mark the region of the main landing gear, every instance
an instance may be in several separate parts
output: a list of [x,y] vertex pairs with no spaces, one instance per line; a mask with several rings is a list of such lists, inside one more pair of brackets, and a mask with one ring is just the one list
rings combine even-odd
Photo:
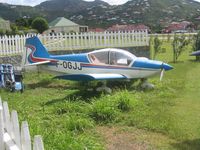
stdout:
[[154,89],[155,86],[147,81],[148,80],[144,78],[142,79],[141,80],[140,87],[143,89]]
[[106,81],[103,81],[101,86],[97,87],[96,90],[98,92],[104,92],[109,94],[112,93],[112,89],[106,86]]

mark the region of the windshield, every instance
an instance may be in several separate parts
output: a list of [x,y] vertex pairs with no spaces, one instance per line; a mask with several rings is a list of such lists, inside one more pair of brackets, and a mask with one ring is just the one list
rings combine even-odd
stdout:
[[121,65],[126,66],[130,65],[130,64],[133,60],[135,58],[133,54],[132,56],[132,54],[128,52],[126,54],[126,50],[125,52],[123,51],[124,52],[118,51],[111,51],[110,54],[110,64],[113,65]]

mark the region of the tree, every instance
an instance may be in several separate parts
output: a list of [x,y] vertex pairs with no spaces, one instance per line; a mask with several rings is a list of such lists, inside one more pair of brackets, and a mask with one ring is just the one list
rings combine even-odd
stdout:
[[28,18],[27,21],[30,28],[32,25],[32,21],[33,23],[34,18]]
[[6,35],[5,34],[6,31],[2,29],[0,29],[0,36]]
[[47,19],[45,19],[41,17],[39,17],[35,18],[32,22],[32,28],[37,30],[39,33],[43,33],[44,31],[48,29],[48,24],[46,20]]
[[182,53],[185,49],[187,45],[188,46],[190,42],[190,40],[185,38],[187,37],[183,36],[185,35],[180,36],[175,35],[174,38],[172,45],[173,47],[173,62],[176,63],[178,59],[178,58]]
[[11,24],[12,35],[13,34],[14,35],[18,33],[18,29],[16,25],[15,24]]
[[[196,51],[200,50],[200,30],[196,36],[195,36],[193,48],[194,48],[194,51]],[[200,56],[196,56],[196,60],[199,61],[200,61]]]
[[155,59],[156,55],[160,52],[162,43],[159,39],[157,35],[154,39],[154,52],[153,59]]
[[15,21],[15,22],[17,26],[23,28],[24,27],[28,27],[28,23],[27,19],[23,18],[20,18]]

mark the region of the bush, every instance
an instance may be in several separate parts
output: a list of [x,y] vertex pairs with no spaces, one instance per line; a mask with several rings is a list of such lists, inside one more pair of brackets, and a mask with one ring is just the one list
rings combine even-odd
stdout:
[[173,62],[176,63],[179,57],[183,52],[184,50],[185,52],[186,48],[190,43],[191,42],[190,39],[186,39],[186,37],[184,35],[180,36],[175,35],[174,38],[173,43],[172,41],[173,51]]
[[[196,36],[195,35],[194,46],[193,44],[194,51],[196,51],[200,50],[200,30]],[[200,56],[196,56],[196,60],[199,61],[200,61]]]
[[94,102],[91,109],[89,113],[90,117],[94,119],[97,123],[107,123],[111,122],[115,119],[117,115],[117,111],[115,106],[115,102],[114,104],[108,96],[107,97],[103,97],[103,100],[97,101]]
[[6,35],[5,34],[6,31],[2,29],[0,29],[0,36]]
[[122,92],[118,94],[119,96],[117,98],[117,108],[124,112],[127,111],[129,111],[131,107],[130,100],[130,98],[127,91],[123,92]]
[[77,131],[81,132],[85,130],[85,129],[92,128],[94,125],[92,121],[90,119],[77,116],[78,115],[71,115],[73,116],[69,116],[67,120],[66,125],[68,129],[68,130],[73,131]]
[[161,43],[161,39],[160,41],[157,35],[154,39],[154,52],[153,59],[155,59],[157,54],[160,53],[161,49],[162,41]]

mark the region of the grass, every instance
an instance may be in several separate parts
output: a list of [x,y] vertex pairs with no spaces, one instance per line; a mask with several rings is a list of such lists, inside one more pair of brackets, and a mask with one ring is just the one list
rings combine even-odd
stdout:
[[[106,144],[111,145],[115,142],[120,147],[123,143],[120,138],[111,138],[121,136],[125,139],[125,145],[134,142],[134,146],[143,145],[144,149],[188,150],[196,150],[200,149],[200,117],[199,112],[200,104],[199,100],[200,94],[200,82],[199,77],[200,67],[199,63],[192,60],[188,55],[191,47],[189,47],[180,58],[178,64],[172,64],[175,69],[166,73],[162,82],[159,82],[159,77],[153,78],[149,81],[155,85],[155,89],[144,91],[135,87],[136,83],[118,88],[114,88],[114,92],[110,95],[106,95],[102,93],[87,92],[82,89],[83,87],[76,83],[67,81],[52,79],[52,75],[45,73],[38,74],[32,73],[25,74],[25,84],[26,88],[25,92],[21,94],[17,92],[13,93],[3,90],[0,91],[2,99],[8,101],[10,109],[15,109],[19,112],[20,121],[26,120],[29,122],[30,130],[32,136],[38,134],[42,135],[46,149],[51,150],[64,150],[68,149],[79,150],[85,149],[96,150],[102,150],[108,148],[105,145],[106,141],[112,142]],[[164,60],[171,63],[172,57],[170,44],[165,43],[166,52],[157,55],[157,59]],[[110,134],[109,138],[114,140],[109,140],[105,134]],[[112,84],[117,86],[117,83]]]

